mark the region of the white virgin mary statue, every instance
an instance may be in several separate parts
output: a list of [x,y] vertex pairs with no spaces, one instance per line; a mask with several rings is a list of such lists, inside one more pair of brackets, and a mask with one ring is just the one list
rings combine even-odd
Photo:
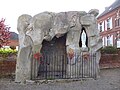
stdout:
[[84,30],[83,31],[81,35],[82,45],[83,48],[87,47],[86,44],[86,34]]

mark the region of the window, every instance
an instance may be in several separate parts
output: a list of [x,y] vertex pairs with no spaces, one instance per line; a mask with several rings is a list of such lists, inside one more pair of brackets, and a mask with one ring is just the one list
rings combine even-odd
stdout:
[[118,19],[115,19],[115,27],[120,26],[120,18],[116,18]]
[[104,45],[107,46],[113,46],[113,35],[109,35],[105,37],[103,38],[105,38],[104,41]]
[[105,21],[105,30],[113,29],[112,28],[112,18],[113,17],[109,18]]
[[110,36],[107,36],[107,46],[110,46]]
[[118,40],[117,43],[117,48],[120,48],[120,40]]
[[102,44],[103,42],[103,48],[105,46],[104,42],[105,44],[104,37],[102,37],[102,42],[103,40]]
[[118,11],[119,15],[118,13],[118,17],[120,17],[120,11]]
[[100,32],[104,31],[104,21],[103,21],[98,24],[98,28],[100,31]]
[[118,25],[118,19],[115,19],[115,27],[119,26]]
[[113,46],[113,35],[109,36],[107,36],[107,46]]
[[107,29],[110,29],[110,19],[107,19]]
[[116,37],[117,35],[117,40],[120,40],[120,34],[118,30]]
[[120,48],[120,33],[118,31],[117,34],[117,48]]
[[100,23],[100,32],[102,32],[102,23]]
[[118,26],[120,26],[120,17],[118,20]]
[[120,11],[118,9],[116,13],[115,23],[115,27],[120,26]]
[[116,14],[116,18],[119,18],[120,16],[120,12],[117,8]]

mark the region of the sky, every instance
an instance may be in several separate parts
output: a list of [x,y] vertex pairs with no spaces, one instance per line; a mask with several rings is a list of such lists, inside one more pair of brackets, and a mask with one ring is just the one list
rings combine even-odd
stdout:
[[24,14],[28,14],[34,16],[34,15],[39,13],[42,12],[46,11],[55,12],[73,11],[84,11],[88,12],[91,9],[98,9],[101,14],[105,9],[105,7],[107,7],[111,5],[115,0],[1,0],[0,5],[0,19],[2,18],[6,19],[5,24],[11,27],[10,31],[12,31],[18,33],[17,30],[17,20],[20,15]]

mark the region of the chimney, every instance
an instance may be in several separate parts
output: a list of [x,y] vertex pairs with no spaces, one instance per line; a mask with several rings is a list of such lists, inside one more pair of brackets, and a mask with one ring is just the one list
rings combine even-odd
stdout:
[[105,10],[109,9],[107,8],[109,7],[105,7]]

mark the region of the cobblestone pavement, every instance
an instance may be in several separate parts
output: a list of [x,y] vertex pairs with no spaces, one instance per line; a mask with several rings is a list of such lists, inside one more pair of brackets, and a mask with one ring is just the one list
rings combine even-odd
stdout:
[[39,85],[35,84],[23,84],[13,83],[15,82],[7,79],[0,79],[0,90],[120,90],[120,68],[115,68],[117,69],[102,69],[100,73],[100,78],[96,80],[91,79],[78,81],[68,82],[53,82],[45,84],[45,83]]

